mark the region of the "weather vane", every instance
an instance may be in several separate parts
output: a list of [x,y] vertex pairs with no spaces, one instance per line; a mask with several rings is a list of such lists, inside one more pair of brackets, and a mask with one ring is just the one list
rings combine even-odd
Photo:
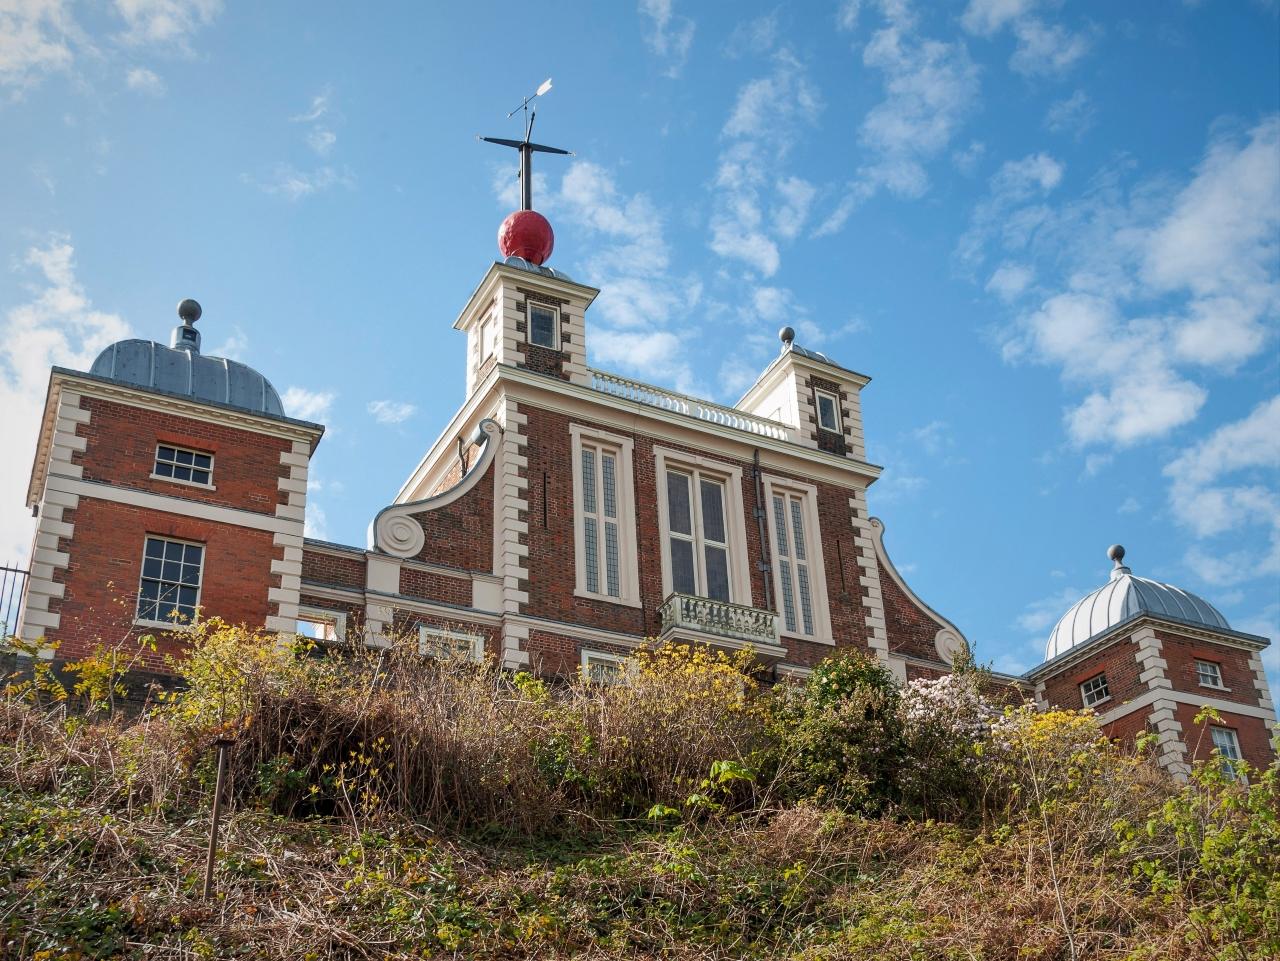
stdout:
[[507,115],[508,120],[518,112],[523,111],[525,116],[525,126],[524,139],[520,141],[491,137],[477,137],[483,141],[516,149],[520,152],[521,210],[532,211],[532,168],[531,160],[533,152],[541,152],[573,156],[572,152],[563,149],[532,143],[530,139],[533,126],[536,116],[536,99],[551,90],[552,82],[549,78],[537,88],[534,94],[523,99],[522,103]]

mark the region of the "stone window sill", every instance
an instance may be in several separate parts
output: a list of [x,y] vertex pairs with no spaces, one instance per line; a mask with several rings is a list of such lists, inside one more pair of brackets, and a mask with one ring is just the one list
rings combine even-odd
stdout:
[[574,594],[575,597],[593,601],[634,608],[639,608],[642,606],[640,602],[634,600],[616,597],[610,595],[598,594],[579,589],[575,589]]
[[1098,706],[1103,705],[1113,700],[1113,696],[1109,695],[1107,696],[1096,700],[1091,703],[1085,703],[1083,706],[1087,709],[1096,709]]
[[172,621],[159,621],[144,619],[135,619],[133,623],[134,627],[139,627],[163,630],[176,633],[188,633],[193,631],[196,625],[189,623],[176,623]]
[[1207,684],[1201,682],[1197,685],[1203,689],[1209,690],[1221,693],[1231,693],[1232,689],[1224,686]]

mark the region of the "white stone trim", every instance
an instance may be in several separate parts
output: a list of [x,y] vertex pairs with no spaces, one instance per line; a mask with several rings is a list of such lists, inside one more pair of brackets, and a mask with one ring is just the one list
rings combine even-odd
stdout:
[[[666,599],[673,591],[671,571],[669,512],[665,475],[669,468],[684,469],[697,476],[705,475],[723,482],[725,491],[724,509],[729,567],[730,602],[753,606],[750,575],[750,559],[746,544],[745,509],[742,494],[742,468],[738,465],[654,445],[653,452],[655,463],[655,485],[657,490],[659,533],[661,544],[662,597]],[[691,497],[697,498],[699,494],[696,479],[691,488]],[[695,531],[694,538],[696,544],[702,533]]]
[[1271,694],[1267,677],[1260,653],[1252,652],[1249,659],[1249,666],[1254,676],[1254,686],[1258,693],[1259,707],[1263,710],[1269,712],[1274,720],[1275,714],[1275,705]]
[[528,583],[527,545],[520,543],[520,537],[528,534],[528,478],[520,476],[520,470],[527,466],[526,450],[528,441],[525,431],[527,419],[513,399],[505,398],[498,409],[503,429],[498,447],[495,476],[494,521],[494,573],[503,579],[502,610],[505,615],[502,628],[500,664],[511,669],[525,666],[530,662],[527,649],[528,629],[510,620],[510,616],[519,614],[522,606],[528,602],[528,595],[521,585]]
[[854,531],[855,559],[861,572],[862,602],[868,634],[867,642],[871,653],[902,683],[906,683],[906,663],[904,659],[890,654],[886,622],[881,591],[879,559],[877,555],[875,522],[868,514],[865,493],[857,490],[849,500],[851,524]]
[[51,473],[46,481],[46,491],[95,499],[247,528],[286,534],[295,533],[300,536],[303,526],[301,519],[294,519],[221,506],[175,496],[158,494],[94,481],[86,481]]
[[[631,438],[601,431],[572,422],[569,426],[571,437],[571,455],[570,472],[572,476],[575,558],[575,596],[638,608],[642,605],[639,585],[633,455],[634,442]],[[619,530],[619,597],[614,597],[602,592],[589,592],[586,581],[584,516],[581,509],[584,499],[581,463],[584,438],[589,442],[611,449],[617,460],[616,495],[618,514],[616,520]],[[598,555],[600,582],[604,586],[605,559],[603,553]]]
[[368,533],[369,549],[376,549],[400,558],[412,558],[422,550],[425,544],[425,534],[420,523],[413,518],[413,514],[445,507],[459,499],[475,487],[494,459],[500,444],[496,442],[502,433],[502,427],[494,420],[484,419],[478,426],[484,437],[484,444],[479,457],[458,483],[445,492],[420,500],[397,503],[382,509],[371,522]]
[[[778,615],[780,635],[834,646],[835,642],[831,624],[824,554],[824,545],[817,505],[818,491],[815,485],[767,474],[762,475],[765,503],[761,505],[766,517],[766,531],[770,541],[768,553],[773,583],[775,605]],[[781,567],[776,550],[778,540],[773,499],[775,493],[780,495],[795,494],[802,498],[811,584],[811,602],[813,610],[814,630],[813,634],[805,634],[803,630],[787,631],[783,619]],[[797,618],[797,627],[802,628],[802,619]]]

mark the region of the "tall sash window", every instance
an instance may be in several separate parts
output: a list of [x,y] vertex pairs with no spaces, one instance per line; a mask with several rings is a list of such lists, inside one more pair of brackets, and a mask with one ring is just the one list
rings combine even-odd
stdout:
[[675,592],[730,601],[730,563],[726,524],[725,487],[723,480],[706,477],[695,471],[689,472],[672,469],[666,472],[669,539],[672,587]]
[[797,494],[777,492],[772,495],[777,559],[781,589],[782,611],[785,631],[814,634],[814,618],[808,541],[806,537],[803,499]]
[[630,439],[576,424],[571,424],[573,468],[576,579],[575,594],[632,606],[640,606],[635,533],[635,501]]

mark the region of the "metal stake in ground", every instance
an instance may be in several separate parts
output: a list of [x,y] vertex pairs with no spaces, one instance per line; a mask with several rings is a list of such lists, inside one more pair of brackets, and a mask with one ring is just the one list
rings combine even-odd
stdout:
[[215,742],[218,752],[215,792],[213,800],[210,835],[207,853],[206,868],[202,892],[202,898],[207,901],[211,895],[215,858],[217,848],[227,754],[234,741],[228,738],[218,738]]

